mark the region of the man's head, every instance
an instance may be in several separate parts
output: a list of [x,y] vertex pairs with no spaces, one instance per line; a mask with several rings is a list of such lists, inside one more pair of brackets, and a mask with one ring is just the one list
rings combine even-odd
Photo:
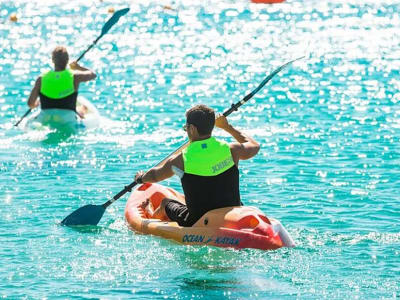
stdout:
[[67,65],[69,60],[69,56],[67,51],[65,47],[61,46],[58,46],[53,50],[52,55],[52,60],[54,64],[56,69],[60,70],[64,70],[65,69]]
[[213,109],[205,105],[201,104],[193,107],[189,109],[186,113],[186,129],[191,140],[196,139],[199,137],[210,136],[214,127],[215,123],[215,113]]

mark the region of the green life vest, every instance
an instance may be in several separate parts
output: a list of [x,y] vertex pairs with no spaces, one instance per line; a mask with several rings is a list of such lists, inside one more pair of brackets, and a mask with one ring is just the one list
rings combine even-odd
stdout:
[[55,71],[50,71],[43,75],[42,76],[40,93],[49,98],[56,99],[61,99],[65,98],[69,96],[75,92],[74,81],[74,75],[71,71],[66,69],[67,70],[57,72]]
[[225,142],[216,140],[213,136],[208,139],[199,141],[191,142],[189,146],[182,151],[184,166],[184,172],[190,174],[201,176],[215,176],[220,174],[231,168],[234,164],[230,149],[229,144]]

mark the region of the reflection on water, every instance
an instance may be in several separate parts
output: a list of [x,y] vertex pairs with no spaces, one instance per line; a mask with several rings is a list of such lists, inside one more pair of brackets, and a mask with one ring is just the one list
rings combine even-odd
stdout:
[[[297,298],[301,299],[392,298],[400,294],[397,277],[399,262],[398,188],[400,184],[400,147],[399,56],[400,26],[398,15],[399,0],[288,1],[277,5],[259,5],[244,1],[177,1],[168,4],[171,9],[153,1],[70,1],[63,0],[56,2],[0,1],[0,215],[0,279],[0,296],[15,298],[167,298],[178,299]],[[254,159],[240,164],[242,202],[258,207],[269,216],[280,219],[295,240],[298,247],[269,252],[182,246],[156,237],[137,234],[128,230],[124,220],[125,196],[108,208],[98,227],[71,229],[56,225],[73,210],[85,205],[103,203],[131,182],[137,170],[146,170],[180,146],[186,138],[182,129],[185,111],[194,103],[204,103],[222,112],[249,92],[270,72],[283,63],[304,54],[308,56],[275,76],[251,101],[228,117],[231,123],[260,141],[261,150]],[[26,101],[35,78],[50,67],[50,51],[57,43],[66,45],[73,60],[98,36],[111,8],[118,9],[128,6],[132,9],[82,60],[82,64],[97,71],[97,80],[81,86],[80,92],[96,106],[103,117],[100,128],[73,133],[56,130],[21,130],[12,126],[26,110]],[[173,178],[164,183],[181,191],[179,179]],[[216,137],[232,140],[219,130],[214,130]],[[9,22],[12,12],[18,16],[17,22]]]

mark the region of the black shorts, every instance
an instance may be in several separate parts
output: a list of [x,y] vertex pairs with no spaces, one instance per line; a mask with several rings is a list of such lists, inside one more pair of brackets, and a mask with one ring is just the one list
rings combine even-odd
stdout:
[[190,218],[188,209],[186,205],[176,200],[171,199],[167,199],[168,201],[166,205],[165,206],[165,211],[170,220],[177,222],[180,226],[189,227],[193,225],[194,223],[190,221]]

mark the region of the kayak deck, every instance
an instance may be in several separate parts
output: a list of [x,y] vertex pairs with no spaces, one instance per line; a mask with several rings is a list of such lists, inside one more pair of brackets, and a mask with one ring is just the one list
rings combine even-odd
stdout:
[[[83,97],[79,96],[77,102],[77,111],[84,111],[85,113],[83,119],[79,117],[75,111],[63,109],[53,109],[39,110],[36,112],[22,124],[22,128],[30,128],[39,129],[43,127],[47,127],[66,130],[66,129],[75,130],[79,128],[87,128],[97,127],[99,123],[100,116],[98,111],[94,105],[88,100]],[[81,106],[85,109],[80,109]]]
[[132,193],[127,203],[125,210],[125,217],[130,228],[138,232],[154,235],[173,240],[179,243],[190,245],[208,245],[220,247],[230,247],[239,249],[244,248],[253,248],[267,250],[272,250],[284,247],[293,247],[294,243],[290,236],[278,220],[267,218],[258,208],[247,206],[228,207],[216,209],[208,212],[203,216],[191,227],[184,227],[180,226],[175,222],[149,218],[147,212],[139,205],[148,198],[155,209],[159,206],[161,202],[165,197],[177,200],[184,203],[184,196],[178,193],[175,190],[156,184],[145,183]]

